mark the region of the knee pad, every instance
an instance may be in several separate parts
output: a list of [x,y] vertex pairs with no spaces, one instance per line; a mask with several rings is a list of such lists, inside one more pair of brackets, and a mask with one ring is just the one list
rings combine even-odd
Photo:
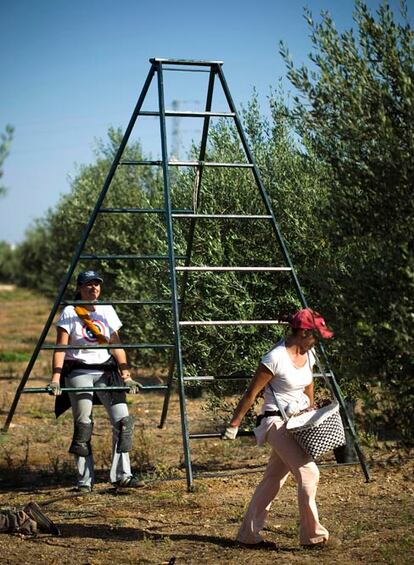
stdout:
[[126,416],[116,423],[116,427],[119,433],[117,445],[117,453],[129,452],[132,448],[133,435],[134,425],[134,420],[132,416]]
[[69,449],[69,453],[72,453],[81,456],[85,457],[91,454],[91,446],[90,442],[92,434],[93,427],[93,423],[88,423],[74,422],[74,430],[72,442]]

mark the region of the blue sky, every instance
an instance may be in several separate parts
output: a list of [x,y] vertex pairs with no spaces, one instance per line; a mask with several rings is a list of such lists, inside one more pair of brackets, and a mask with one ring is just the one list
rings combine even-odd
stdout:
[[[285,75],[284,64],[278,52],[279,40],[287,42],[296,63],[305,62],[310,48],[309,31],[303,16],[303,6],[308,6],[317,17],[322,9],[329,10],[339,30],[352,26],[353,0],[210,0],[206,2],[159,0],[155,2],[136,0],[0,0],[0,56],[2,85],[0,91],[0,133],[8,123],[16,129],[9,157],[5,162],[2,183],[8,187],[8,194],[0,200],[0,239],[14,243],[22,241],[25,231],[36,218],[43,216],[48,208],[53,208],[61,195],[69,190],[70,180],[76,173],[76,165],[93,162],[95,139],[105,138],[109,125],[125,129],[150,67],[149,57],[218,60],[224,61],[223,70],[237,106],[247,103],[255,86],[265,110],[268,88]],[[202,109],[204,90],[199,90],[180,73],[170,73],[168,88],[166,83],[166,106],[170,107],[173,100],[182,100],[183,109]],[[145,123],[138,120],[135,133],[140,139],[144,149],[155,157],[159,150],[158,124],[152,118]],[[185,126],[180,120],[181,140],[197,136],[197,125]],[[367,0],[370,7],[378,6],[378,0]],[[390,0],[391,7],[398,8],[399,0]],[[410,15],[413,1],[408,0]]]

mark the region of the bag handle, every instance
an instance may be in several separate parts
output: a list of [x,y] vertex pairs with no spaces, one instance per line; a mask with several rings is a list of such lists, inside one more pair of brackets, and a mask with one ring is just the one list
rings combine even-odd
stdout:
[[287,422],[289,419],[284,409],[279,402],[279,401],[275,392],[275,391],[270,382],[268,384],[273,394],[278,411],[280,412],[284,421]]

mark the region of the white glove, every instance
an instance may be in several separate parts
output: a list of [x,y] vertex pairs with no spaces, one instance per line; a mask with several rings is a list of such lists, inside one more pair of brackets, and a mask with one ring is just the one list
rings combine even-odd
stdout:
[[228,425],[225,429],[221,437],[222,440],[235,440],[239,429],[237,426],[232,426]]

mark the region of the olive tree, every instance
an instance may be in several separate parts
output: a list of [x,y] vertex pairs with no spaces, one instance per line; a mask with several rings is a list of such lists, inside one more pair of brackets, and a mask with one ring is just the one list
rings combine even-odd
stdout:
[[412,384],[414,353],[412,346],[413,340],[414,242],[412,226],[414,213],[412,190],[414,178],[414,36],[403,1],[400,15],[395,16],[386,2],[381,4],[373,15],[364,2],[356,0],[353,28],[339,33],[327,11],[322,13],[320,21],[314,20],[310,12],[305,12],[311,32],[312,49],[309,66],[295,67],[285,45],[281,45],[281,52],[286,62],[288,77],[298,93],[291,110],[291,117],[300,136],[307,141],[316,157],[330,170],[331,184],[327,205],[320,219],[324,229],[324,239],[329,248],[331,270],[327,277],[330,287],[326,302],[329,306],[329,297],[335,296],[335,302],[330,304],[338,336],[340,370],[362,390],[369,390],[371,399],[379,395],[382,413],[388,424],[399,427],[408,439],[413,435],[412,405],[414,397]]

